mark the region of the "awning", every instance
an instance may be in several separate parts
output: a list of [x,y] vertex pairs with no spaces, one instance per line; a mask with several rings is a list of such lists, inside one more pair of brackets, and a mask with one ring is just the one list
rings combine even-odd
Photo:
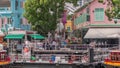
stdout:
[[24,34],[9,34],[5,36],[5,39],[22,39],[24,36]]
[[120,28],[90,28],[84,37],[85,38],[120,38]]
[[34,39],[45,39],[45,37],[41,35],[37,34],[30,34],[30,36]]

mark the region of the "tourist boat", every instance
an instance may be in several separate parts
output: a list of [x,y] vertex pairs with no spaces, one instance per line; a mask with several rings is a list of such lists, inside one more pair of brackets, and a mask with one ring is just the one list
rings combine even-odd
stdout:
[[107,57],[104,61],[104,65],[105,63],[106,68],[114,68],[112,67],[119,68],[120,66],[120,50],[114,50],[110,51],[110,53],[109,57]]
[[10,59],[6,54],[6,50],[2,50],[1,52],[0,50],[0,65],[5,65],[10,64]]
[[5,65],[9,65],[10,63],[10,59],[7,54],[7,51],[5,50],[3,50],[3,46],[4,45],[0,44],[0,66]]

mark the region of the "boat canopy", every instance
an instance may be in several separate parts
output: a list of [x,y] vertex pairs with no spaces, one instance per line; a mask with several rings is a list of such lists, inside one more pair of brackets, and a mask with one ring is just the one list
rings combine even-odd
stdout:
[[5,39],[22,39],[24,36],[24,34],[9,34],[5,36]]
[[45,39],[45,37],[39,34],[31,34],[28,36],[30,36],[34,39],[39,39],[37,40],[44,39]]

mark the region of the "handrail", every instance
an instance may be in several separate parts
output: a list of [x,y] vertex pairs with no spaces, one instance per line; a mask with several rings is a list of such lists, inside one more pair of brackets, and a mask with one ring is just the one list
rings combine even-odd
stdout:
[[[84,53],[82,52],[86,52],[85,55],[86,53],[88,57],[88,50],[90,47],[90,46],[86,44],[80,45],[82,44],[72,44],[70,45],[70,44],[65,47],[61,47],[60,49],[56,49],[48,50],[43,48],[42,50],[40,49],[36,50],[38,49],[34,49],[37,51],[46,52],[53,52],[49,54],[46,54],[42,53],[44,54],[39,54],[39,53],[35,55],[37,57],[35,58],[41,61],[45,61],[49,62],[50,58],[51,60],[51,55],[55,55],[55,56],[60,58],[62,62],[63,61],[69,61],[67,60],[71,58],[69,57],[73,55],[77,56],[78,59],[73,61],[78,62],[80,62],[78,63],[82,62],[82,58],[85,56]],[[103,61],[104,58],[109,54],[109,50],[117,49],[118,47],[119,46],[115,44],[113,45],[110,44],[106,45],[101,45],[100,47],[100,44],[98,48],[98,45],[95,45],[95,47],[93,47],[94,51],[94,60],[97,61]],[[11,58],[14,62],[14,60],[20,61],[19,60],[23,62],[25,59],[29,61],[30,61],[30,58],[24,58],[22,54],[18,56],[18,58],[15,57],[15,55],[11,56]],[[60,51],[65,52],[69,52],[69,54],[61,54],[63,53],[59,54],[61,53],[57,54],[54,52],[59,52]],[[44,60],[45,58],[49,60]],[[98,60],[99,57],[100,60]],[[79,53],[74,53],[77,52]],[[82,54],[77,54],[80,53]]]
[[[41,50],[58,50],[65,49],[63,48],[70,50],[68,49],[73,50],[86,50],[91,47],[89,44],[69,44],[66,46],[54,46],[44,47],[36,48],[33,50],[38,50],[36,49]],[[118,47],[118,44],[111,44],[101,45],[97,45],[97,44],[93,47],[96,48],[104,48],[113,49]]]

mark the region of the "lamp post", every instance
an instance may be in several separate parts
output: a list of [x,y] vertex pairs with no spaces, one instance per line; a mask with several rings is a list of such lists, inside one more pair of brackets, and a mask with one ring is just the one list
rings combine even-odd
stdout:
[[34,31],[34,35],[35,39],[34,37],[35,45],[35,50],[37,45],[36,35],[35,37],[36,31]]

